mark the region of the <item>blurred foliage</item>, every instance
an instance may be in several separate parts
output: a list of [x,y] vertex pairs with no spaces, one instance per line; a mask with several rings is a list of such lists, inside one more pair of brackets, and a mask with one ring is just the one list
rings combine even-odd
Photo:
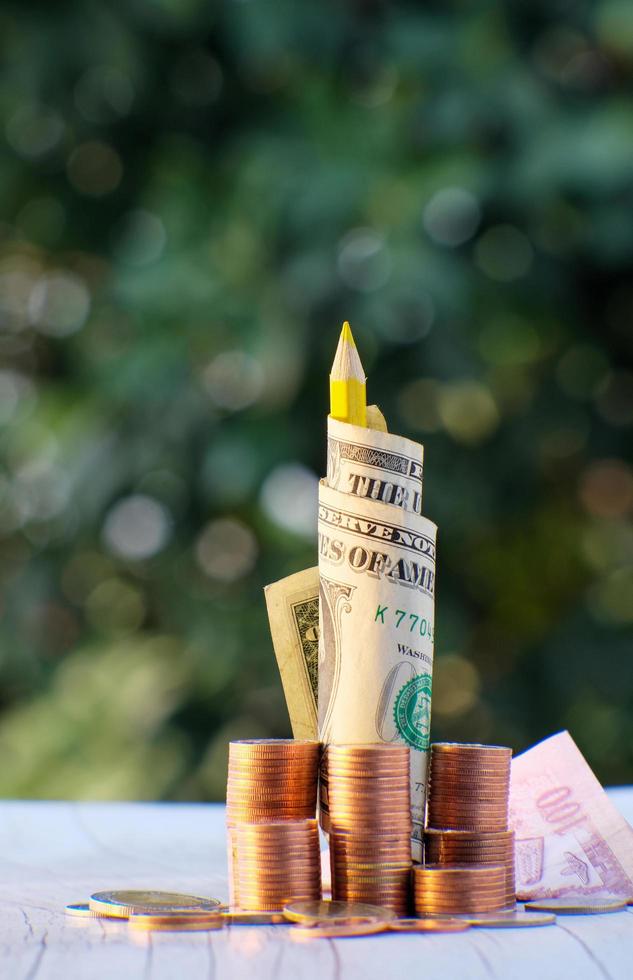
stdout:
[[384,2],[257,0],[130,0],[51,3],[5,0],[0,15],[2,150],[0,157],[0,501],[2,609],[0,623],[0,794],[61,797],[222,798],[225,744],[229,737],[288,734],[288,723],[268,632],[261,586],[315,561],[315,480],[324,468],[327,377],[342,319],[350,318],[369,378],[369,396],[385,410],[392,429],[425,441],[426,513],[440,525],[434,737],[505,742],[519,749],[567,725],[604,782],[630,782],[633,751],[633,366],[633,166],[633,5],[623,0]]

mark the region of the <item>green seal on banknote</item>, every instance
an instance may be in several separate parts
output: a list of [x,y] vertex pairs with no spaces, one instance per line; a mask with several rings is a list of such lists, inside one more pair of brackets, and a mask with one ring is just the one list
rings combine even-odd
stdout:
[[418,750],[429,749],[432,681],[431,675],[424,673],[416,676],[408,681],[400,690],[395,700],[394,709],[394,718],[397,731],[410,746]]

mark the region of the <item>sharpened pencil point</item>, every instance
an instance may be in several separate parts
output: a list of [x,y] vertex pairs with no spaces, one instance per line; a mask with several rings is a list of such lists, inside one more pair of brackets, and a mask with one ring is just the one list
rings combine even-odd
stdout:
[[366,426],[366,379],[350,327],[346,320],[343,324],[330,376],[331,415],[338,420],[360,426]]
[[355,347],[355,343],[349,322],[345,321],[343,324],[340,337],[340,342],[346,342],[350,344]]

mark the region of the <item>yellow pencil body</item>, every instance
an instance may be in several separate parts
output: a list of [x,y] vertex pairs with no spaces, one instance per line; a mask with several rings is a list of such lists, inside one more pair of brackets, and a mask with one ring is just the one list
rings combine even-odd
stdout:
[[352,424],[365,427],[367,422],[366,387],[365,377],[350,327],[347,320],[343,326],[330,377],[330,414],[335,419]]

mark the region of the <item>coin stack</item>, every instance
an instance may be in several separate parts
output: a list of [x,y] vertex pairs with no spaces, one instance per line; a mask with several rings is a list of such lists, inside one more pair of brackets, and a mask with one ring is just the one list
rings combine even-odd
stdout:
[[300,901],[319,901],[321,897],[321,864],[317,820],[311,819],[258,823],[240,823],[230,830],[233,847],[233,869],[234,885],[241,909],[249,911],[280,911],[290,903]]
[[401,745],[331,745],[326,750],[325,766],[328,780],[330,825],[330,852],[333,900],[366,903],[385,907],[400,915],[407,915],[409,903],[411,860],[411,829],[409,763],[409,748]]
[[[451,900],[445,895],[436,911],[469,912],[493,911],[513,906],[515,902],[514,836],[508,829],[508,813],[511,749],[505,747],[454,743],[436,743],[431,746],[431,756],[428,804],[428,823],[425,834],[425,871],[414,878],[417,911],[428,910],[434,901],[434,894],[441,892],[440,883],[447,880],[460,882]],[[500,893],[496,885],[500,867],[503,871],[503,887]],[[459,869],[470,868],[474,875],[459,874]],[[472,882],[473,892],[469,898],[468,880]],[[448,879],[447,875],[453,869],[456,877]],[[444,876],[433,873],[445,868]],[[446,908],[446,901],[454,901],[452,907]],[[489,884],[483,885],[487,874]]]
[[513,831],[503,831],[487,833],[453,830],[440,830],[427,828],[425,835],[425,860],[428,864],[451,865],[502,865],[505,869],[505,906],[512,906],[515,902],[515,852]]
[[504,908],[505,900],[505,866],[457,865],[414,865],[413,874],[415,912],[419,915],[494,912]]
[[[246,837],[237,832],[242,825],[277,825],[281,822],[295,822],[302,825],[315,818],[320,743],[313,741],[285,740],[244,740],[230,742],[227,790],[227,817],[230,894],[231,906],[244,907],[239,892],[239,880],[247,874],[252,877],[256,856],[252,848],[245,848]],[[306,835],[305,829],[299,832],[300,841],[310,841],[310,845],[299,842],[300,854],[308,853],[307,861],[311,867],[313,834]],[[294,858],[294,848],[287,853],[279,849],[276,856],[277,868],[286,870]],[[278,838],[282,831],[273,830]]]

